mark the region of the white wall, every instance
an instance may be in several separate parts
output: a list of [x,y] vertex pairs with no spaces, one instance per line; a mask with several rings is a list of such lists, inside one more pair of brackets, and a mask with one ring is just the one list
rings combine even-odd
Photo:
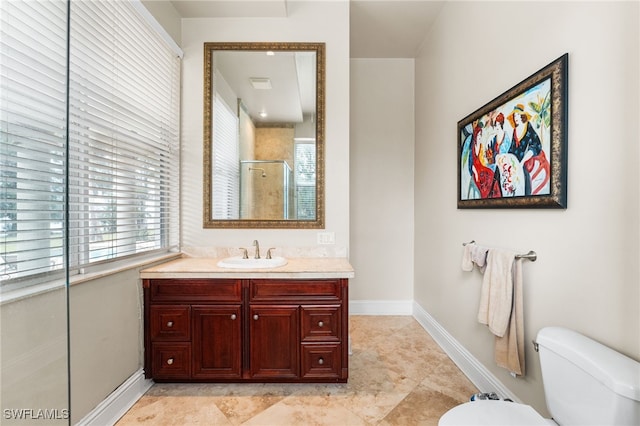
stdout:
[[203,42],[326,42],[325,199],[325,226],[327,231],[335,232],[335,246],[321,247],[346,253],[349,246],[349,17],[349,3],[342,2],[293,2],[288,4],[288,18],[230,18],[184,19],[182,23],[182,46],[184,53],[183,72],[182,125],[182,186],[183,248],[188,251],[192,248],[249,246],[254,239],[259,239],[262,246],[316,248],[318,230],[203,229],[203,185],[202,155],[203,145]]
[[[416,60],[416,118],[416,155],[416,164],[429,164],[416,169],[416,240],[429,243],[416,245],[415,300],[520,398],[545,414],[538,356],[527,343],[527,376],[516,380],[493,364],[493,339],[487,329],[476,322],[481,275],[460,271],[462,243],[474,239],[481,244],[538,252],[538,261],[524,263],[525,342],[530,342],[540,328],[554,324],[574,329],[640,361],[639,184],[638,162],[639,156],[639,2],[447,2]],[[564,210],[457,210],[456,122],[565,53],[569,53],[568,209]]]
[[[0,304],[0,334],[1,338],[0,353],[0,406],[3,425],[26,424],[20,417],[13,418],[4,411],[25,408],[38,408],[56,410],[60,417],[65,417],[63,410],[67,410],[68,416],[69,400],[67,390],[69,381],[68,358],[67,348],[68,340],[67,291],[61,284],[61,288],[20,299],[7,301],[8,292],[3,292]],[[61,419],[50,424],[68,424],[68,420]]]
[[379,313],[384,312],[396,313],[397,302],[408,301],[408,307],[413,299],[414,167],[414,59],[352,59],[350,86],[351,105],[350,109],[351,121],[350,160],[351,240],[350,261],[357,273],[355,278],[350,281],[350,298],[356,309],[366,312],[371,309]]
[[73,425],[84,417],[126,380],[143,366],[143,307],[142,288],[139,274],[140,268],[135,268],[109,276],[70,286],[69,311],[70,356],[71,419]]
[[177,45],[181,45],[181,17],[169,0],[142,0],[142,2],[145,7],[153,16],[164,29],[171,38],[175,41]]

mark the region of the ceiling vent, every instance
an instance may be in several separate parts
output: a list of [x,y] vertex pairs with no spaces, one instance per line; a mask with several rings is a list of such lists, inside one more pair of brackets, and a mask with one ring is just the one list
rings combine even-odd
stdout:
[[251,85],[252,85],[254,89],[263,90],[267,90],[272,89],[271,82],[269,78],[261,78],[251,77],[250,79]]

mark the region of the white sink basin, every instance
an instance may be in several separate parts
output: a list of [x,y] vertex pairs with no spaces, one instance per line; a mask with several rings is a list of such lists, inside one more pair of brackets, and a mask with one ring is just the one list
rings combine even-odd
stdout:
[[287,264],[287,260],[282,257],[274,257],[270,259],[263,258],[257,259],[253,258],[243,259],[242,256],[236,256],[223,259],[218,262],[217,266],[224,268],[247,269],[253,269],[276,268]]

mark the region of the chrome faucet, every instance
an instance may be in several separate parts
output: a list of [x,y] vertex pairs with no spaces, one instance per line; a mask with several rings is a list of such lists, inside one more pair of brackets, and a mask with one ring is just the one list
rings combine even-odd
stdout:
[[260,253],[259,244],[258,240],[254,240],[253,242],[253,246],[255,246],[255,254],[254,258],[256,259],[260,259]]

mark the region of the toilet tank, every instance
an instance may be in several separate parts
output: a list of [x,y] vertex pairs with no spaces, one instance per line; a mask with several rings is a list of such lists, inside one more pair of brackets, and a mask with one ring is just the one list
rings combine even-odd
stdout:
[[536,339],[539,349],[541,368],[547,407],[553,418],[560,425],[640,425],[640,363],[574,331],[558,327],[547,327],[539,331]]

